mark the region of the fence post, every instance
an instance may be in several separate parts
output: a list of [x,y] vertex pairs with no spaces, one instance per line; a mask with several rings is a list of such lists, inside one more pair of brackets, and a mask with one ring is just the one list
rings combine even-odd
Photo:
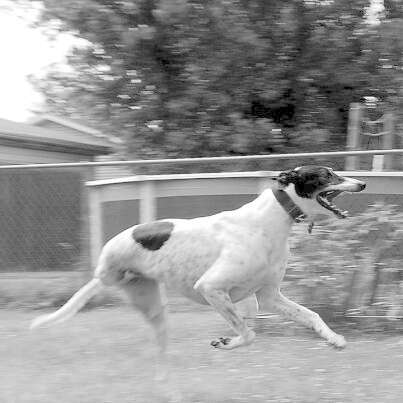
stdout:
[[[351,103],[349,113],[348,125],[347,138],[347,151],[354,151],[359,149],[360,141],[360,133],[361,111],[361,105],[358,103]],[[359,168],[359,156],[346,156],[345,170],[349,171],[353,171]]]
[[90,236],[90,249],[91,269],[95,269],[103,244],[103,239],[102,216],[102,202],[101,197],[102,187],[94,186],[96,187],[92,187],[89,193],[89,214]]
[[154,181],[148,180],[140,183],[140,200],[139,213],[140,223],[144,223],[154,221],[156,218],[156,201],[154,195],[155,185]]
[[89,200],[90,192],[89,188],[86,186],[86,182],[93,180],[94,176],[94,169],[91,167],[83,167],[81,170],[81,179],[81,197],[80,216],[81,234],[80,245],[81,249],[80,258],[81,269],[86,275],[87,278],[91,273],[92,266],[91,255],[91,237],[90,230],[91,232],[90,215],[91,212]]
[[[383,149],[393,149],[394,143],[394,116],[392,112],[388,112],[384,118],[384,130],[385,134],[383,136]],[[384,162],[385,170],[393,170],[393,155],[384,155]]]

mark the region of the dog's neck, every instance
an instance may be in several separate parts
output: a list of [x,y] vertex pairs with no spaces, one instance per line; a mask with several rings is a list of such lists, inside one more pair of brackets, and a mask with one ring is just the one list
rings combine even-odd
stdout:
[[300,204],[305,204],[301,202],[301,198],[296,195],[294,188],[288,192],[283,189],[273,189],[273,194],[275,198],[285,211],[295,223],[299,223],[304,221],[308,222],[308,226],[307,230],[310,235],[314,226],[313,220],[306,212],[301,209]]
[[[245,219],[254,221],[257,226],[269,226],[274,232],[279,231],[278,233],[287,236],[290,234],[291,228],[296,221],[293,215],[298,216],[303,215],[305,222],[311,222],[310,210],[313,208],[308,204],[313,202],[309,199],[305,200],[297,195],[293,186],[289,186],[285,189],[281,189],[285,194],[281,193],[280,200],[282,198],[287,199],[289,208],[283,206],[274,193],[275,189],[267,189],[256,199],[252,202],[242,207],[238,212],[245,212]],[[290,215],[289,210],[296,206],[294,213]]]
[[288,236],[294,221],[275,197],[271,189],[266,189],[253,201],[243,206],[237,210],[237,214],[251,224],[260,227],[269,227],[275,233],[277,232],[282,235]]
[[289,215],[294,222],[300,222],[306,218],[306,215],[301,209],[294,201],[285,190],[281,189],[273,189],[273,194],[277,201]]

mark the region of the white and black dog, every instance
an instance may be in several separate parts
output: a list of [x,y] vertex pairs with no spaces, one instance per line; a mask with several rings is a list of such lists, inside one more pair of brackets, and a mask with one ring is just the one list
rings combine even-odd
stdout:
[[211,343],[216,348],[231,349],[252,343],[255,333],[246,324],[233,304],[254,294],[260,309],[265,312],[278,312],[314,330],[330,344],[341,349],[346,345],[344,337],[333,332],[316,313],[286,298],[280,291],[280,285],[285,273],[289,251],[288,240],[292,224],[296,221],[305,220],[312,222],[317,214],[330,214],[342,219],[347,215],[332,204],[332,200],[342,192],[359,192],[365,188],[365,183],[351,178],[339,176],[330,168],[319,166],[303,166],[279,175],[275,189],[267,189],[253,201],[233,211],[226,211],[210,216],[191,219],[167,219],[134,226],[118,234],[104,246],[92,280],[77,292],[65,305],[55,312],[35,319],[31,328],[61,322],[72,316],[93,296],[106,286],[119,286],[126,292],[135,308],[141,311],[154,329],[161,352],[165,351],[167,335],[164,314],[165,301],[161,296],[160,284],[164,283],[180,292],[187,297],[202,304],[209,304],[217,310],[238,335],[232,338],[219,338]]

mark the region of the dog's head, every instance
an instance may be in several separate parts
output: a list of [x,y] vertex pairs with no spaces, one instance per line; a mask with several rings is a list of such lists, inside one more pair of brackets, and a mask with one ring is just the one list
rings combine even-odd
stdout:
[[347,214],[336,207],[333,203],[333,199],[343,192],[359,192],[365,189],[366,184],[364,182],[351,178],[338,175],[330,168],[321,166],[308,165],[299,167],[298,168],[280,173],[277,179],[280,188],[286,188],[292,184],[294,187],[296,198],[295,202],[308,214],[324,214],[329,215],[329,212],[340,218],[345,218]]

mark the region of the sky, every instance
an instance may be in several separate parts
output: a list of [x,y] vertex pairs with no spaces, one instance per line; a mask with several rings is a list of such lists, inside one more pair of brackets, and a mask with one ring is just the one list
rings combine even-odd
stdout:
[[41,95],[37,93],[28,80],[29,75],[43,74],[47,66],[53,63],[63,63],[66,55],[73,42],[72,38],[65,35],[55,41],[51,41],[42,30],[30,26],[35,13],[15,6],[12,1],[0,0],[0,118],[8,119],[22,122],[33,116],[33,110],[39,109],[43,101]]
[[[22,122],[33,116],[35,110],[40,110],[43,100],[40,94],[33,88],[28,79],[29,75],[41,75],[51,63],[63,64],[68,51],[75,42],[70,35],[60,35],[57,40],[51,41],[42,30],[29,26],[36,14],[35,10],[18,7],[13,0],[0,0],[0,118],[8,119]],[[381,12],[383,8],[383,0],[373,0],[372,12],[368,16],[369,22],[377,22],[377,12]]]

